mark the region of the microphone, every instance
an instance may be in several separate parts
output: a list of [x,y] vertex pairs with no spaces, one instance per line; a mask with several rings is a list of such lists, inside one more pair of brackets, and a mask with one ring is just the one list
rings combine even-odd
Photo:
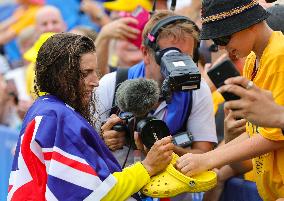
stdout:
[[115,95],[115,100],[116,104],[119,108],[121,110],[125,112],[131,112],[136,117],[141,117],[145,116],[148,112],[152,110],[155,104],[158,103],[160,95],[160,90],[157,82],[153,80],[149,79],[144,79],[138,78],[140,79],[135,79],[127,80],[121,83],[117,90],[116,94]]
[[170,10],[175,11],[176,5],[176,0],[172,0],[170,8]]

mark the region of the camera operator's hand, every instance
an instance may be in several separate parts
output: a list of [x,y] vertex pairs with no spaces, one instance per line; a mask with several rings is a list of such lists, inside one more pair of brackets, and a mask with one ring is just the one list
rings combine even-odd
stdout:
[[119,132],[114,130],[112,130],[113,126],[123,121],[117,116],[118,115],[113,114],[101,128],[101,133],[104,140],[104,141],[109,148],[110,150],[114,151],[122,148],[126,141],[125,136],[125,132],[123,131]]
[[170,136],[166,137],[165,137],[158,141],[154,143],[154,144],[151,148],[146,157],[142,162],[142,163],[148,172],[150,176],[152,176],[165,169],[170,162],[172,158],[172,156],[174,145],[172,142],[172,137]]

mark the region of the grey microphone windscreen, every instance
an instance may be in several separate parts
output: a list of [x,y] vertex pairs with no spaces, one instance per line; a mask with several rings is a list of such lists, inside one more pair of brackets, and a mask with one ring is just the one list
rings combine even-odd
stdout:
[[121,84],[118,88],[116,94],[116,103],[120,110],[133,113],[134,116],[138,117],[146,115],[153,107],[157,102],[158,104],[160,94],[160,90],[156,81],[148,79],[144,79],[138,78],[140,79],[135,79],[127,80],[121,83]]

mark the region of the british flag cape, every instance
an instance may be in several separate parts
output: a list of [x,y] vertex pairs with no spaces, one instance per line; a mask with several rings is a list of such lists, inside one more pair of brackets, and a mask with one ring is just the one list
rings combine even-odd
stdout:
[[117,181],[111,173],[121,171],[119,164],[91,125],[79,114],[70,107],[55,97],[50,95],[46,95],[38,98],[26,115],[18,142],[9,181],[9,191],[7,199],[15,201],[22,200],[40,201],[45,200],[99,200],[105,196],[113,187]]

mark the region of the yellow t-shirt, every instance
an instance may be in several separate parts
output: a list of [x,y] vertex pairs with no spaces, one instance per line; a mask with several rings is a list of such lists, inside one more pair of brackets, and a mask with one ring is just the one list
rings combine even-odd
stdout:
[[225,101],[223,97],[218,91],[214,91],[212,94],[213,103],[214,111],[215,116],[218,110],[218,106],[224,102]]
[[[260,60],[256,75],[253,81],[255,85],[263,89],[269,90],[271,91],[276,102],[277,103],[284,106],[284,35],[280,32],[273,32],[265,49]],[[253,169],[257,186],[259,193],[263,200],[268,201],[274,201],[280,197],[284,197],[284,149],[280,149],[275,151],[267,153],[259,157],[253,158]],[[251,136],[259,134],[270,140],[279,141],[284,140],[284,136],[279,128],[267,128],[259,127],[248,122],[246,126],[248,134]],[[243,73],[248,79],[252,79],[252,74],[256,58],[256,56],[253,52],[247,57]]]

